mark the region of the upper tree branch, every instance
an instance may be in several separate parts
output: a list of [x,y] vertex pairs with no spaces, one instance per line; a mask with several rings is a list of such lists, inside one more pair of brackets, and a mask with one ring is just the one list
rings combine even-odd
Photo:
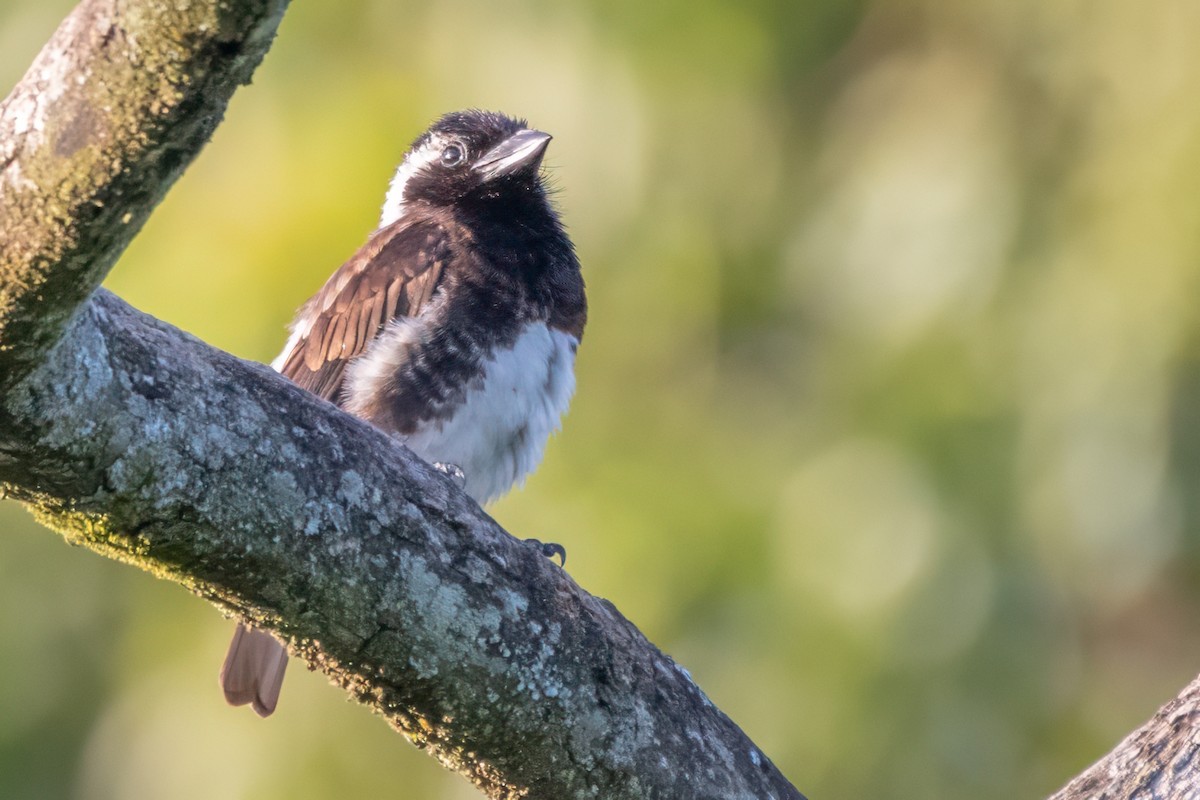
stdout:
[[165,192],[208,139],[236,86],[247,82],[269,45],[286,5],[286,0],[194,0],[190,2],[135,2],[131,0],[84,0],[63,22],[20,83],[0,107],[0,389],[29,371],[58,337],[73,311],[91,294]]

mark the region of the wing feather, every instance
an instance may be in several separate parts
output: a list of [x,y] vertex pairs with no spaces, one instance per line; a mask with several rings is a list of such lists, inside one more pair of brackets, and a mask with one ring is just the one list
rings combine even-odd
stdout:
[[406,283],[402,278],[396,278],[388,285],[386,293],[386,303],[384,312],[384,316],[389,319],[397,314],[397,310],[401,294],[404,290]]
[[297,315],[287,350],[279,360],[281,373],[303,388],[327,399],[337,401],[347,363],[364,352],[389,322],[398,317],[417,316],[428,304],[440,282],[449,236],[443,227],[433,222],[414,222],[404,219],[376,231],[358,252],[339,269]]

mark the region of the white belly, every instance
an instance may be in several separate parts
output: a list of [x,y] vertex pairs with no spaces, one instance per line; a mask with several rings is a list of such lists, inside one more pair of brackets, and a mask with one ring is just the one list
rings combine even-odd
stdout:
[[526,477],[540,463],[548,437],[558,429],[574,390],[574,364],[577,338],[539,323],[528,326],[511,348],[496,351],[485,364],[485,377],[481,385],[469,391],[463,404],[446,420],[423,423],[416,432],[404,438],[405,444],[426,461],[457,465],[464,471],[467,493],[482,504],[497,498]]

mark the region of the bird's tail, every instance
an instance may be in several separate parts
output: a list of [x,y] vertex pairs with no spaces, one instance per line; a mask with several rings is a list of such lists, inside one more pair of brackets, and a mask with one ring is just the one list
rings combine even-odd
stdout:
[[228,704],[238,706],[250,703],[254,711],[261,717],[266,717],[273,713],[277,704],[287,662],[287,652],[283,645],[268,633],[239,624],[232,639],[227,656],[220,672],[220,683]]

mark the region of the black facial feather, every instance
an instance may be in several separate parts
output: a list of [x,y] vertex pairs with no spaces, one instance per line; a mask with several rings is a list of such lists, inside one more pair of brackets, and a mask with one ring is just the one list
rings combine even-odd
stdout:
[[[422,138],[434,133],[450,136],[458,136],[481,145],[486,141],[494,144],[520,130],[528,128],[526,119],[513,118],[503,114],[476,109],[448,113],[432,124],[429,130]],[[476,156],[480,154],[481,150],[472,154]]]
[[527,202],[545,196],[537,169],[489,181],[473,170],[472,165],[477,159],[510,136],[526,128],[527,122],[492,112],[471,110],[444,115],[415,141],[408,151],[410,156],[422,151],[433,142],[439,143],[442,151],[449,147],[462,148],[466,157],[460,162],[448,165],[439,156],[411,177],[405,189],[405,201],[445,205],[467,202],[488,206],[516,202]]

